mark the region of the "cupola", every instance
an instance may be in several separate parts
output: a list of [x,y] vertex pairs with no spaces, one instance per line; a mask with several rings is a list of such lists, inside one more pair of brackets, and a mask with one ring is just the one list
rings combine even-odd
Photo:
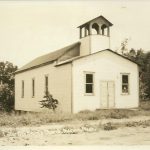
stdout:
[[98,17],[93,19],[83,24],[78,27],[80,32],[80,39],[81,43],[80,52],[81,57],[82,55],[86,55],[94,53],[105,49],[110,49],[110,28],[113,24],[107,20],[107,19],[102,16],[100,16]]

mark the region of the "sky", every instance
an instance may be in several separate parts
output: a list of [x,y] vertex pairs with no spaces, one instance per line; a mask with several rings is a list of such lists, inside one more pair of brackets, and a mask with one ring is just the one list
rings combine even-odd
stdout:
[[146,51],[150,51],[150,1],[134,0],[104,0],[79,0],[65,1],[67,0],[44,1],[40,0],[16,1],[10,0],[12,1],[0,1],[0,61],[9,61],[16,65],[20,67],[37,57],[56,50],[63,47],[71,44],[75,42],[79,41],[79,32],[77,27],[82,24],[98,16],[102,15],[114,24],[113,25],[110,30],[111,34],[111,49],[114,50],[119,49],[121,43],[125,38],[129,38],[128,44],[128,48],[143,49]]

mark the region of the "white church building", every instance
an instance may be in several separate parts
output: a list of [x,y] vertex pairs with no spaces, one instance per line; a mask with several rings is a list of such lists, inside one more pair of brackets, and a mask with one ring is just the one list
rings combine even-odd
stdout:
[[44,94],[46,90],[50,92],[53,96],[53,97],[59,101],[58,110],[62,112],[76,113],[82,110],[110,109],[118,109],[137,108],[139,104],[139,70],[138,65],[134,62],[123,56],[111,50],[110,49],[110,28],[113,24],[106,19],[102,15],[83,24],[78,27],[80,31],[80,41],[78,42],[51,53],[41,56],[30,62],[18,70],[15,75],[15,110],[32,111],[41,111],[45,109],[41,107],[40,101],[43,99]]

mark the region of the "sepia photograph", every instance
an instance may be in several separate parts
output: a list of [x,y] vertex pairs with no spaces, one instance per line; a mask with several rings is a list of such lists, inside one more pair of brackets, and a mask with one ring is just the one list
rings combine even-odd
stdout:
[[110,147],[117,146],[150,146],[150,16],[150,1],[146,0],[106,0],[108,1],[100,0],[29,0],[0,0],[0,147],[7,146],[21,146],[25,147],[36,146],[64,146],[70,150],[69,146],[98,146],[97,150],[102,146]]

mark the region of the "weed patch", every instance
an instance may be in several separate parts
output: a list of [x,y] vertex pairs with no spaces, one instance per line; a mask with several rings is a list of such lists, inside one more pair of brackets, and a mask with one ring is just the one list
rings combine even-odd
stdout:
[[117,129],[117,127],[110,122],[108,123],[107,123],[103,125],[103,129],[108,131]]
[[17,114],[13,113],[9,114],[5,113],[0,113],[0,126],[7,126],[11,127],[24,126],[30,126],[37,125],[35,126],[42,125],[51,123],[64,122],[68,122],[74,120],[83,121],[92,120],[111,119],[118,119],[129,118],[135,116],[148,116],[150,115],[150,111],[146,110],[143,110],[143,106],[145,109],[146,105],[147,104],[142,104],[142,108],[141,108],[138,110],[119,109],[105,110],[98,110],[94,111],[86,110],[80,112],[76,114],[72,114],[53,112],[48,112],[34,113],[30,112],[25,114]]
[[142,110],[146,110],[146,111],[150,110],[150,100],[144,100],[146,101],[141,101],[140,104],[140,109]]

